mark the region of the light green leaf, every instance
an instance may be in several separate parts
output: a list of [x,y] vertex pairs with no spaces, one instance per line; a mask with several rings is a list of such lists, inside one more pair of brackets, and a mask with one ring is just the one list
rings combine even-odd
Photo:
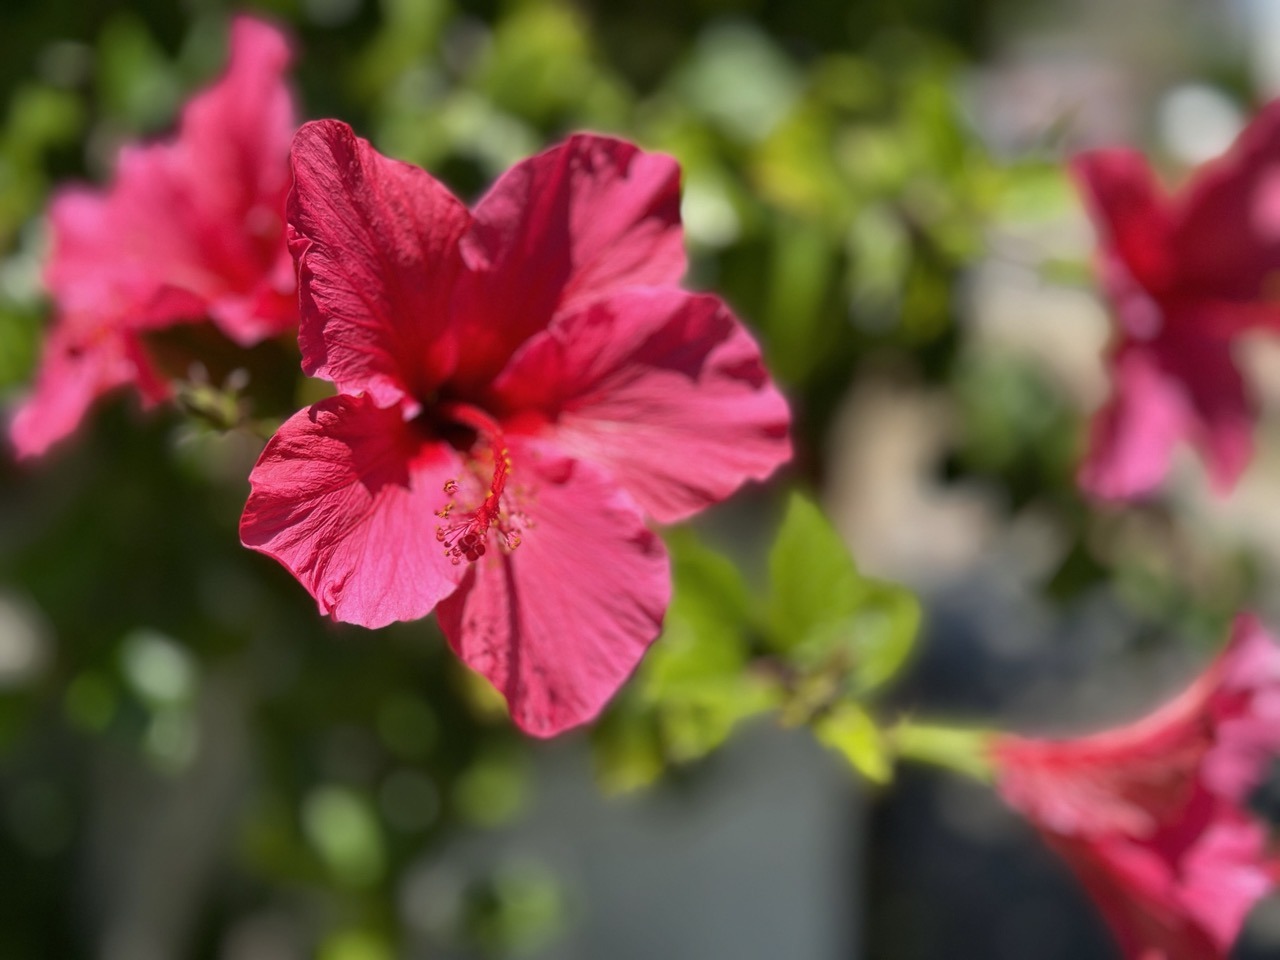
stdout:
[[845,702],[813,722],[813,729],[819,741],[842,755],[860,773],[874,783],[887,783],[892,777],[892,764],[881,733],[869,715],[856,704]]
[[661,634],[644,661],[634,682],[592,733],[598,780],[607,791],[624,791],[647,785],[658,777],[668,763],[693,761],[721,746],[742,719],[772,708],[776,700],[769,684],[749,670],[751,597],[741,574],[730,560],[699,543],[690,530],[676,530],[667,535],[676,589]]
[[671,536],[675,595],[664,624],[664,630],[641,668],[641,696],[657,713],[666,756],[675,761],[688,761],[704,755],[725,741],[739,721],[772,705],[766,685],[748,673],[750,597],[739,570],[726,558],[701,545],[687,530]]
[[917,599],[902,587],[862,577],[839,535],[812,501],[794,493],[770,557],[772,588],[768,612],[769,635],[774,647],[802,672],[835,672],[847,675],[853,693],[864,694],[893,678],[911,651],[921,616]]
[[625,793],[648,786],[660,777],[665,767],[662,743],[652,710],[638,706],[636,696],[624,693],[602,719],[590,730],[593,765],[597,783],[604,792],[610,794]]

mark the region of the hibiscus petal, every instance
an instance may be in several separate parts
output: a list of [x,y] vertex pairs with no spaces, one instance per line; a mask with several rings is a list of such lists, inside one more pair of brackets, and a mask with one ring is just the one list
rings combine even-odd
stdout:
[[192,192],[184,218],[190,231],[200,237],[201,255],[216,266],[224,287],[211,295],[209,314],[225,334],[241,344],[251,344],[296,325],[297,313],[292,263],[284,241],[284,204],[291,183],[287,159],[298,113],[284,77],[293,58],[287,40],[277,28],[251,17],[238,16],[232,22],[227,71],[218,83],[193,98],[184,109],[176,148],[187,180],[200,186]]
[[593,719],[629,675],[659,631],[670,596],[670,573],[665,547],[645,526],[639,508],[601,471],[583,462],[513,443],[513,482],[525,490],[518,505],[528,519],[522,545],[509,554],[495,548],[471,566],[457,593],[440,604],[437,618],[452,647],[469,666],[486,676],[507,699],[513,719],[526,733],[547,737]]
[[475,226],[466,243],[468,260],[476,270],[462,294],[466,307],[460,314],[468,348],[460,377],[482,381],[497,372],[519,343],[548,324],[556,311],[629,285],[677,284],[687,268],[679,212],[679,167],[671,157],[645,152],[624,141],[593,135],[578,135],[545,152],[520,163],[503,175],[475,208]]
[[295,325],[291,275],[279,268],[290,260],[283,240],[283,203],[289,185],[288,146],[294,123],[292,102],[282,76],[290,59],[284,38],[269,25],[241,16],[233,23],[229,69],[219,81],[195,97],[184,111],[179,136],[172,141],[124,148],[118,157],[113,185],[106,192],[75,187],[61,192],[51,207],[52,249],[44,278],[62,314],[113,318],[133,330],[211,315],[227,335],[246,345]]
[[1245,615],[1236,619],[1229,645],[1184,693],[1135,723],[1087,737],[1055,742],[999,736],[992,745],[999,791],[1008,804],[1023,813],[1074,868],[1111,925],[1126,957],[1183,960],[1227,956],[1250,908],[1274,886],[1276,870],[1265,827],[1247,808],[1248,797],[1263,777],[1280,741],[1276,720],[1280,704],[1280,649],[1255,618]]
[[1152,294],[1157,294],[1176,279],[1170,257],[1169,238],[1172,223],[1167,200],[1142,154],[1127,148],[1084,152],[1072,158],[1070,168],[1080,188],[1103,243],[1105,257],[1108,248],[1122,260],[1129,273]]
[[1240,615],[1235,620],[1228,645],[1186,698],[1192,700],[1188,710],[1211,715],[1218,727],[1217,742],[1206,758],[1202,775],[1208,789],[1216,795],[1237,803],[1244,804],[1263,778],[1271,761],[1280,751],[1280,647],[1258,619],[1251,615]]
[[647,512],[662,523],[675,522],[727,497],[747,479],[763,480],[791,456],[788,406],[766,373],[757,344],[718,298],[669,288],[632,288],[565,315],[522,347],[494,386],[500,403],[517,410],[540,409],[553,419],[557,443],[573,456],[606,466]]
[[1232,344],[1228,341],[1196,337],[1183,340],[1170,336],[1161,342],[1161,356],[1166,369],[1183,384],[1189,398],[1191,413],[1190,437],[1204,458],[1211,483],[1218,493],[1225,494],[1232,489],[1251,459],[1253,448],[1252,430],[1256,415],[1240,372],[1232,356]]
[[87,326],[111,325],[118,329],[140,330],[200,318],[221,282],[201,259],[198,239],[173,213],[188,208],[189,193],[175,177],[171,153],[160,147],[128,147],[118,156],[116,182],[107,193],[74,186],[59,192],[50,207],[51,251],[44,272],[45,283],[58,307],[59,314]]
[[289,202],[290,247],[298,264],[302,313],[300,340],[305,372],[332,380],[343,393],[371,393],[382,406],[431,391],[452,368],[456,345],[449,335],[449,307],[461,258],[457,241],[471,220],[465,207],[424,170],[382,156],[344,123],[330,120],[304,124],[293,144],[294,189]]
[[1152,349],[1127,344],[1118,350],[1112,361],[1113,395],[1105,406],[1095,415],[1091,429],[1088,453],[1080,471],[1079,482],[1084,489],[1095,496],[1107,499],[1123,499],[1148,493],[1160,484],[1169,469],[1173,448],[1191,432],[1187,399],[1184,388],[1166,374]]
[[[183,110],[178,140],[188,160],[198,165],[205,189],[194,199],[202,211],[225,222],[252,215],[263,198],[282,201],[289,187],[288,154],[295,127],[293,100],[284,78],[292,57],[286,38],[278,29],[247,16],[236,17],[232,23],[227,70],[217,83],[194,97]],[[277,238],[282,227],[283,204],[260,212],[263,216],[275,217]]]
[[63,328],[57,328],[47,343],[34,391],[17,410],[10,428],[11,440],[18,455],[25,458],[41,456],[55,443],[73,433],[97,398],[114,389],[139,379],[139,352],[130,349],[121,336],[103,336],[86,346],[79,343]]
[[449,563],[435,535],[441,521],[434,515],[445,503],[444,484],[462,474],[459,458],[450,447],[431,440],[402,418],[401,410],[379,408],[367,397],[334,396],[296,414],[285,423],[268,444],[249,477],[253,488],[240,523],[242,544],[278,559],[314,595],[320,610],[338,620],[372,627],[421,618],[454,589],[464,570]]
[[1269,843],[1266,831],[1261,824],[1238,809],[1228,809],[1219,814],[1215,822],[1205,829],[1188,851],[1181,864],[1177,894],[1180,907],[1223,955],[1229,952],[1253,906],[1269,893],[1274,884],[1269,872],[1267,861]]
[[[1183,194],[1172,239],[1182,284],[1204,297],[1261,305],[1258,301],[1276,301],[1280,296],[1276,275],[1280,262],[1280,142],[1280,102],[1273,102],[1259,111],[1226,154],[1199,169]],[[1280,305],[1273,304],[1271,313],[1254,313],[1254,320],[1273,326],[1280,320]]]

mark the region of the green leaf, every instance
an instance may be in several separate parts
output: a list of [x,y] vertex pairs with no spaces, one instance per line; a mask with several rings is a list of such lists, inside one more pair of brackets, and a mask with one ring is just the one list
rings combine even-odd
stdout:
[[881,733],[872,719],[860,706],[845,701],[831,711],[823,715],[812,724],[814,732],[820,742],[839,753],[860,773],[872,782],[880,784],[887,783],[892,777],[892,763]]
[[766,328],[771,348],[770,361],[782,380],[791,383],[801,383],[830,356],[838,343],[840,329],[833,324],[825,303],[836,273],[835,250],[822,225],[782,216],[777,222],[769,269],[769,298],[766,307]]
[[594,731],[593,744],[598,779],[606,790],[622,791],[644,786],[658,778],[667,764],[698,760],[722,744],[743,719],[771,708],[777,699],[769,683],[750,671],[751,597],[740,572],[729,559],[702,545],[689,530],[675,530],[668,534],[675,590],[662,633],[643,662],[636,679]]
[[740,573],[729,559],[702,545],[689,530],[675,530],[667,536],[672,562],[674,593],[665,621],[663,634],[645,662],[643,670],[647,695],[652,699],[694,695],[704,681],[736,676],[746,659],[750,594]]
[[132,130],[154,131],[163,127],[172,117],[181,96],[180,84],[173,66],[142,18],[133,13],[121,13],[112,17],[102,31],[99,42],[97,86],[107,114]]
[[637,698],[629,690],[616,699],[614,704],[599,722],[593,725],[590,732],[593,764],[596,780],[601,790],[609,794],[625,793],[650,785],[662,775],[665,765],[661,738],[653,711],[640,705]]
[[834,672],[846,676],[853,693],[864,694],[893,678],[911,651],[921,621],[917,599],[902,587],[862,576],[839,535],[812,501],[799,494],[793,494],[769,560],[772,586],[768,611],[769,636],[773,646],[795,667],[808,674]]
[[663,634],[655,644],[641,670],[641,697],[656,711],[667,757],[677,761],[696,760],[724,742],[739,721],[772,705],[766,686],[748,672],[750,595],[739,571],[727,558],[701,545],[689,531],[677,531],[669,538],[676,592],[665,621]]

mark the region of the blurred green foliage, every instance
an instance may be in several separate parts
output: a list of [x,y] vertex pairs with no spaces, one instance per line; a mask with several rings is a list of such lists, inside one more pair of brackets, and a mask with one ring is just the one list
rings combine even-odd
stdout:
[[[137,417],[129,400],[108,405],[75,441],[37,465],[0,461],[0,648],[30,651],[28,665],[0,657],[0,902],[0,957],[89,957],[149,892],[165,888],[191,912],[173,956],[212,957],[261,916],[289,916],[307,953],[328,960],[371,960],[414,955],[515,956],[554,940],[572,913],[554,875],[530,859],[490,862],[461,877],[421,879],[422,868],[459,836],[516,821],[536,798],[533,751],[508,728],[494,694],[457,664],[430,621],[369,633],[320,621],[306,593],[271,561],[239,548],[236,525],[262,435],[318,388],[300,377],[288,345],[272,345],[238,372],[210,367],[180,389],[181,408]],[[858,382],[884,371],[949,392],[960,414],[950,465],[1007,493],[1010,509],[1045,508],[1072,532],[1055,584],[1064,597],[1096,583],[1108,563],[1132,569],[1122,588],[1161,602],[1182,593],[1182,570],[1151,565],[1149,549],[1090,527],[1070,484],[1076,430],[1065,400],[1020,361],[970,355],[956,321],[964,271],[985,249],[991,219],[1059,213],[1068,201],[1061,177],[1043,159],[997,164],[969,123],[961,93],[991,5],[919,0],[575,4],[546,0],[275,0],[260,7],[289,25],[299,43],[296,85],[307,116],[341,116],[388,153],[426,167],[465,197],[476,196],[504,167],[577,127],[616,132],[681,160],[692,285],[717,289],[756,332],[794,407],[798,457],[790,479],[820,490],[829,475],[834,414]],[[774,530],[764,509],[722,553],[701,528],[668,531],[676,591],[660,641],[592,735],[601,783],[615,791],[647,784],[716,750],[742,722],[769,714],[804,724],[872,781],[888,779],[892,756],[873,698],[905,663],[920,622],[919,604],[903,589],[865,577],[814,502],[792,494]],[[47,310],[39,284],[43,210],[52,188],[69,178],[104,181],[121,142],[164,132],[185,96],[219,69],[227,12],[224,5],[13,0],[0,16],[0,395],[15,396],[30,379]],[[1248,589],[1247,570],[1211,562],[1201,581],[1224,610]],[[179,835],[167,858],[140,841],[150,827]],[[187,889],[176,861],[193,862],[201,883]]]
[[688,529],[674,530],[667,540],[672,554],[675,593],[661,636],[640,667],[636,678],[593,732],[599,775],[606,790],[626,790],[652,782],[670,765],[698,759],[722,744],[740,721],[774,709],[787,725],[812,724],[819,739],[841,752],[863,774],[880,783],[889,777],[889,762],[872,719],[864,705],[869,695],[899,672],[910,652],[920,625],[920,605],[906,589],[860,576],[844,542],[813,502],[793,493],[769,555],[767,583],[749,585],[735,562],[701,544]]
[[[29,879],[0,909],[0,955],[88,956],[86,936],[28,918],[75,909],[64,901],[81,851],[104,844],[101,785],[83,779],[97,755],[116,756],[114,777],[138,782],[154,817],[222,761],[247,785],[232,820],[210,808],[193,828],[218,838],[203,870],[216,880],[196,906],[208,951],[239,919],[307,895],[329,905],[304,924],[307,939],[325,960],[373,960],[432,944],[504,957],[555,934],[565,908],[554,882],[536,864],[500,864],[448,894],[425,928],[402,913],[412,868],[459,831],[490,828],[519,816],[532,790],[528,754],[426,622],[371,635],[319,622],[308,599],[280,569],[238,548],[235,524],[258,439],[227,427],[282,416],[305,386],[262,384],[258,369],[193,381],[179,394],[188,419],[161,412],[141,428],[116,405],[66,448],[38,466],[0,465],[0,587],[30,609],[49,662],[0,698],[1,776],[12,808],[0,844],[6,870]],[[772,365],[795,399],[803,474],[822,475],[821,439],[837,402],[875,352],[946,341],[951,320],[950,289],[963,262],[980,248],[980,227],[1002,177],[968,129],[956,100],[957,51],[898,10],[752,11],[711,3],[654,11],[530,0],[508,3],[312,0],[269,7],[290,22],[299,43],[297,87],[309,116],[341,115],[387,152],[425,166],[470,197],[506,166],[572,128],[616,131],[681,159],[694,284],[720,290],[758,331]],[[743,719],[780,708],[797,722],[822,714],[820,734],[874,778],[885,773],[858,700],[889,677],[905,655],[919,612],[906,594],[862,578],[812,503],[793,499],[772,554],[768,603],[743,580],[742,559],[709,551],[689,529],[670,534],[676,589],[663,637],[595,736],[603,783],[631,788],[715,750]],[[75,18],[60,2],[4,12],[8,50],[30,51],[0,69],[0,390],[15,391],[29,379],[45,311],[38,279],[42,242],[38,216],[54,184],[69,176],[105,179],[118,143],[163,131],[186,94],[219,68],[225,16],[211,8],[191,18],[171,7],[108,4]],[[126,864],[110,889],[86,891],[109,912],[147,884],[146,866],[115,849]]]

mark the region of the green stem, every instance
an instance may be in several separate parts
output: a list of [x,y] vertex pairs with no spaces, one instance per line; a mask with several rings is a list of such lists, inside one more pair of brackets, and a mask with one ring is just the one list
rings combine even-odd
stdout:
[[991,730],[923,723],[903,719],[885,732],[886,743],[897,758],[933,765],[974,778],[984,783],[990,783],[995,775],[989,752],[989,744],[994,734]]

